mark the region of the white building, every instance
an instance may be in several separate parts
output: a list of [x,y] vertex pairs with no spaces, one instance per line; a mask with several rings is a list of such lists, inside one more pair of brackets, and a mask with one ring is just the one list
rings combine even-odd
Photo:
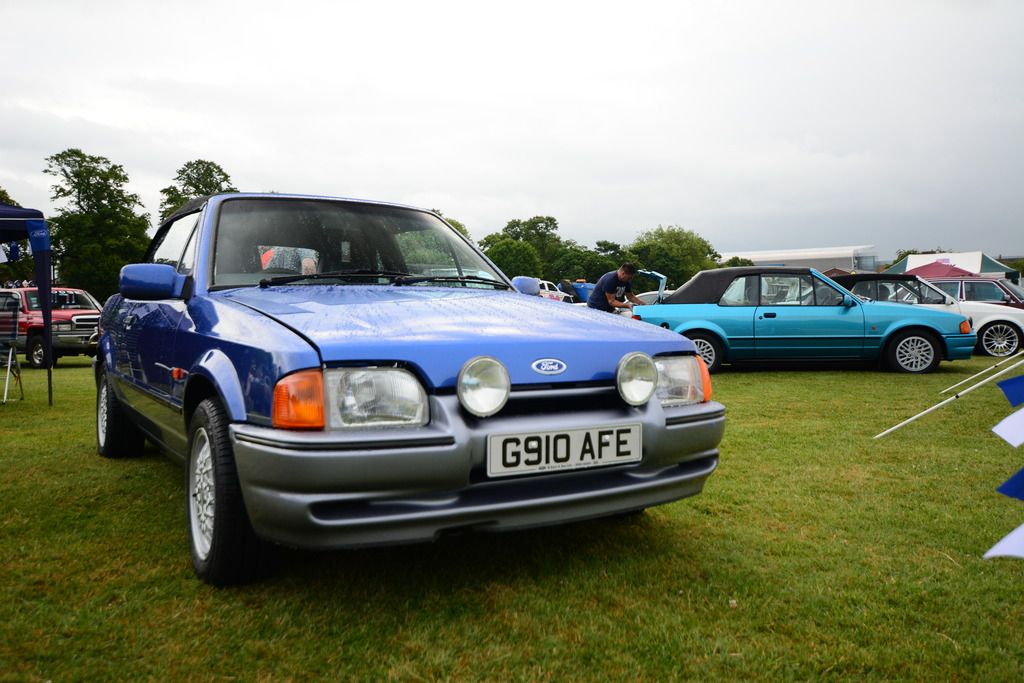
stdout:
[[874,245],[821,248],[757,251],[744,251],[721,253],[722,262],[734,257],[745,258],[760,266],[767,265],[798,267],[813,267],[823,272],[835,268],[846,271],[873,272],[877,269],[877,256],[874,252]]

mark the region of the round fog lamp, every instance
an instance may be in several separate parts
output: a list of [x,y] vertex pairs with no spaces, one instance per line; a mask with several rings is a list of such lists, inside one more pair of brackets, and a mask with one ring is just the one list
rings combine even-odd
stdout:
[[646,354],[638,352],[634,352],[624,355],[618,365],[616,379],[618,391],[623,399],[627,403],[634,406],[639,406],[647,403],[654,393],[657,387],[658,379],[657,369],[651,357]]
[[506,403],[510,390],[510,379],[506,368],[495,358],[481,356],[469,360],[460,371],[457,381],[457,392],[460,403],[467,411],[479,417],[486,417],[497,413]]

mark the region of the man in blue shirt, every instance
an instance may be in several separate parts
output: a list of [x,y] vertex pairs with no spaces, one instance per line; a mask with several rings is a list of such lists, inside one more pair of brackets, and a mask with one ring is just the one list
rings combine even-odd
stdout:
[[633,304],[643,305],[643,301],[636,297],[632,292],[631,282],[636,272],[636,268],[634,264],[627,262],[621,265],[618,270],[606,273],[597,282],[588,300],[588,307],[608,312],[613,312],[618,308],[632,309]]

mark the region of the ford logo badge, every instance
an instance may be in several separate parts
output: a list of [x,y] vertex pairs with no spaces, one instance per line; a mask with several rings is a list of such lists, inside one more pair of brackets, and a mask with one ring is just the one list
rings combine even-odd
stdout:
[[544,358],[534,361],[531,365],[532,369],[536,372],[543,375],[555,375],[560,374],[567,369],[567,364],[560,360],[552,358]]

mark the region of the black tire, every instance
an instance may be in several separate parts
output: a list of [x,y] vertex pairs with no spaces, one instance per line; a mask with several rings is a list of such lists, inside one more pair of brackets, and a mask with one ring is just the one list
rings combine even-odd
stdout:
[[713,334],[701,332],[684,333],[684,335],[696,344],[699,354],[703,359],[708,368],[709,373],[715,373],[720,369],[723,361],[723,347],[721,341]]
[[980,353],[995,357],[1003,357],[1010,356],[1020,350],[1021,344],[1021,330],[1011,323],[1004,321],[994,321],[982,327],[978,332],[978,342],[976,350]]
[[31,368],[42,369],[47,367],[44,339],[42,335],[38,334],[33,334],[28,338],[26,348],[26,359]]
[[188,461],[186,472],[186,507],[190,553],[195,574],[206,583],[216,586],[234,585],[248,582],[265,575],[273,569],[276,554],[274,546],[258,538],[253,531],[243,500],[228,432],[228,419],[216,399],[204,399],[196,408],[189,424]]
[[102,456],[108,458],[123,458],[141,455],[144,447],[144,437],[135,424],[131,422],[116,396],[104,371],[97,385],[96,414],[96,432],[97,452]]
[[910,330],[896,333],[886,348],[886,360],[889,368],[895,371],[913,374],[922,374],[934,371],[941,361],[942,347],[933,335],[922,331]]

